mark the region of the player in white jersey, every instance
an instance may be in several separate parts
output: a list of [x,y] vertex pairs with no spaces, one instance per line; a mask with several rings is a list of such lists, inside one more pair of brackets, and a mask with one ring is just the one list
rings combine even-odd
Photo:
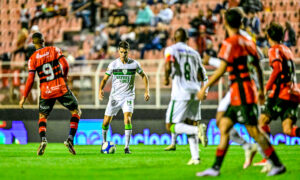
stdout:
[[165,85],[169,85],[169,77],[172,76],[172,86],[171,99],[166,115],[166,126],[167,130],[172,132],[173,145],[175,148],[176,135],[184,133],[188,135],[188,141],[189,141],[192,158],[188,163],[188,165],[199,164],[200,162],[199,154],[198,137],[202,140],[206,132],[196,121],[200,119],[199,114],[200,104],[196,97],[197,89],[201,88],[201,82],[207,80],[206,71],[202,65],[199,53],[190,47],[186,45],[186,43],[188,36],[186,32],[182,27],[176,30],[174,37],[176,43],[165,50],[165,56],[166,60],[165,67]]
[[128,58],[129,44],[125,41],[120,41],[118,50],[120,57],[119,58],[110,63],[102,81],[101,82],[99,92],[99,99],[103,101],[104,93],[103,89],[106,83],[110,76],[112,76],[112,88],[108,103],[106,109],[102,127],[103,143],[106,142],[106,138],[107,132],[109,125],[112,120],[113,116],[117,114],[121,108],[124,114],[125,134],[125,147],[124,151],[126,155],[131,153],[129,149],[130,138],[132,131],[132,127],[131,120],[134,107],[135,91],[134,78],[135,80],[135,73],[138,73],[142,78],[145,84],[145,89],[144,98],[147,102],[150,98],[148,77],[143,71],[139,63],[132,59]]

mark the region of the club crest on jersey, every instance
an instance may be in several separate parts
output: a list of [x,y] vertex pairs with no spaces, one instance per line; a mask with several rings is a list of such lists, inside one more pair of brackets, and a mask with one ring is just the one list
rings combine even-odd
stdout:
[[125,76],[127,73],[127,69],[123,69],[122,71]]

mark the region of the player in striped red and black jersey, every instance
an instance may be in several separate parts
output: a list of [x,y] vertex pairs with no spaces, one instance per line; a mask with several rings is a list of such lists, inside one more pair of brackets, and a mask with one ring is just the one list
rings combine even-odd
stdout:
[[71,153],[75,155],[76,153],[73,146],[73,139],[75,135],[77,130],[81,112],[76,98],[73,94],[68,88],[66,83],[69,67],[69,66],[65,58],[62,54],[60,49],[56,47],[48,46],[50,47],[44,47],[44,36],[38,32],[34,33],[32,37],[34,46],[37,50],[32,54],[28,62],[28,67],[29,73],[24,94],[22,98],[19,103],[20,107],[22,108],[31,89],[33,85],[34,81],[35,73],[37,73],[39,77],[40,81],[40,89],[39,116],[39,132],[41,139],[41,143],[38,149],[37,155],[43,155],[47,145],[46,132],[47,118],[50,113],[51,112],[56,101],[57,100],[65,107],[69,109],[72,115],[70,122],[70,131],[69,136],[64,143],[68,148]]
[[[271,47],[268,52],[269,58],[269,64],[272,69],[272,72],[268,81],[265,87],[265,91],[266,95],[269,91],[267,102],[259,120],[259,124],[263,131],[270,135],[270,129],[268,124],[273,120],[275,120],[279,117],[281,118],[283,131],[286,134],[293,137],[300,137],[300,128],[295,125],[297,120],[298,114],[298,105],[300,101],[300,96],[298,88],[296,82],[295,66],[293,61],[294,57],[290,49],[281,43],[284,35],[283,28],[282,26],[278,24],[272,23],[267,32],[267,36],[269,43]],[[263,164],[267,161],[264,158],[259,164]]]
[[252,63],[256,71],[260,87],[263,87],[263,78],[261,69],[259,63],[258,52],[257,54],[255,43],[240,34],[239,31],[241,24],[242,16],[239,10],[235,9],[229,9],[225,15],[225,27],[229,36],[223,43],[218,57],[223,60],[218,68],[205,86],[199,91],[197,96],[200,100],[204,98],[205,92],[206,89],[214,84],[225,72],[227,70],[229,74],[231,103],[223,116],[217,125],[218,125],[221,134],[220,143],[217,149],[215,162],[212,167],[202,172],[197,173],[197,176],[218,176],[220,173],[220,169],[229,144],[229,132],[233,125],[237,122],[244,124],[251,137],[253,137],[260,145],[264,151],[266,156],[272,161],[273,165],[272,170],[268,173],[268,177],[285,172],[285,166],[280,161],[269,141],[257,127],[258,116],[257,99],[260,103],[264,103],[264,94],[262,89],[259,90],[257,96],[257,89],[254,81],[250,75],[250,72],[247,63],[247,59],[250,55],[254,59]]

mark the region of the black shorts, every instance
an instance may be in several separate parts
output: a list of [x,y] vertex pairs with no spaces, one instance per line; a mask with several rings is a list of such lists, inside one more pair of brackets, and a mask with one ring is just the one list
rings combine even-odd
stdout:
[[48,99],[44,99],[40,98],[39,107],[39,113],[46,114],[44,115],[49,115],[52,110],[54,105],[57,99],[64,107],[65,107],[71,111],[77,109],[78,109],[78,102],[76,98],[70,90],[69,91],[64,94],[64,95],[57,98]]
[[263,109],[262,113],[268,116],[271,120],[275,120],[279,117],[280,117],[282,121],[288,118],[292,119],[293,123],[297,121],[298,113],[298,103],[290,101],[284,100],[277,98],[268,98],[267,102],[264,109]]
[[224,117],[228,117],[229,118],[235,123],[239,123],[247,125],[257,125],[258,119],[258,108],[257,104],[247,104],[249,105],[233,106],[230,105],[225,113]]

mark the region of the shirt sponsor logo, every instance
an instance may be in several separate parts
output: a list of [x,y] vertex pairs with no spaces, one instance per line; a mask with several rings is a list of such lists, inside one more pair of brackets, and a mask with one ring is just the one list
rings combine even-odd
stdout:
[[47,52],[46,53],[41,55],[38,53],[36,54],[36,58],[39,59],[43,57],[45,57],[49,55],[51,53]]

